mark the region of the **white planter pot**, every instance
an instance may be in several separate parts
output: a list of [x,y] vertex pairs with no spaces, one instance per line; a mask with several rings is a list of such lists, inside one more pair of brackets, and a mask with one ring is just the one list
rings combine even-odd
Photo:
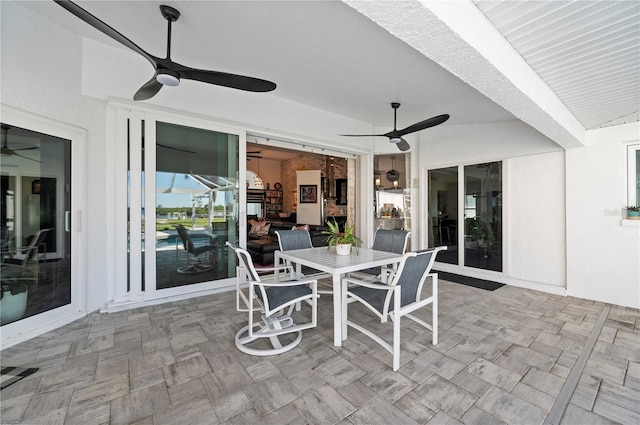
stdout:
[[2,291],[2,298],[0,301],[0,323],[3,325],[23,318],[26,310],[27,300],[27,293],[28,289],[26,285],[22,283],[21,288],[22,292],[12,295],[11,290]]
[[336,254],[339,255],[349,255],[351,250],[351,244],[337,244],[336,247]]

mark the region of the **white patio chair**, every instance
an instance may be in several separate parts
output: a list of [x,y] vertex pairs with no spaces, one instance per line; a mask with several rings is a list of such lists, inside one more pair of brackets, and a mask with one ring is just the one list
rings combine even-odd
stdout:
[[[448,248],[438,247],[416,252],[410,252],[405,254],[391,282],[387,283],[379,281],[375,282],[361,280],[348,277],[343,279],[344,284],[351,285],[346,289],[347,303],[360,302],[381,319],[381,323],[386,323],[389,317],[393,322],[393,340],[391,344],[387,342],[369,330],[349,319],[348,310],[344,312],[343,320],[350,326],[365,334],[379,344],[393,355],[393,371],[399,370],[400,362],[400,340],[401,318],[406,317],[410,319],[432,331],[432,344],[437,345],[438,329],[438,278],[437,273],[430,273],[438,252]],[[431,324],[411,314],[416,310],[432,304],[432,320]],[[429,297],[421,299],[421,292],[427,277],[431,277],[432,283],[432,291]]]
[[[402,230],[378,229],[376,232],[372,249],[400,254],[406,253],[409,238],[411,233],[410,231]],[[389,272],[397,269],[397,264],[391,267],[378,267],[370,268],[353,274],[351,276],[375,278],[385,282],[389,279]]]
[[[248,324],[238,331],[235,338],[235,342],[238,349],[247,354],[259,356],[268,356],[282,353],[292,349],[300,343],[302,335],[302,330],[313,328],[317,325],[317,279],[288,280],[290,281],[275,280],[275,275],[259,275],[254,267],[249,252],[227,241],[226,245],[235,252],[238,258],[236,296],[237,310],[248,312]],[[296,304],[304,301],[311,305],[311,321],[301,324],[295,324],[291,315]],[[260,272],[286,269],[290,276],[294,275],[290,266],[261,268]],[[259,313],[261,317],[261,322],[254,322],[254,313]],[[265,339],[269,341],[271,345],[261,344]],[[243,288],[247,283],[249,288]]]
[[[313,248],[309,231],[302,229],[296,229],[294,230],[279,230],[275,232],[278,238],[280,251],[287,251],[301,249]],[[307,266],[302,265],[301,270],[302,276],[298,277],[312,278],[311,277],[317,280],[325,278],[332,278],[332,275]],[[332,283],[327,283],[326,285],[331,286],[331,289],[320,290],[319,294],[333,294]],[[288,265],[293,266],[289,261],[285,264]],[[320,285],[324,285],[321,281]]]

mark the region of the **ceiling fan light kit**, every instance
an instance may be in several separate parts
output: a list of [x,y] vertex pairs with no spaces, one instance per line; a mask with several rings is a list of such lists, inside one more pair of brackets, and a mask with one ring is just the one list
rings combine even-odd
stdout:
[[164,70],[158,70],[155,77],[158,82],[163,85],[174,87],[179,85],[180,81],[178,74],[172,71],[162,69]]
[[400,151],[406,151],[410,149],[410,146],[407,141],[402,138],[402,136],[415,132],[439,125],[448,120],[450,116],[446,114],[439,115],[422,121],[405,128],[401,130],[397,130],[397,110],[400,106],[400,103],[396,102],[392,102],[391,105],[394,111],[394,126],[392,131],[382,134],[374,134],[376,135],[368,134],[341,134],[341,136],[358,137],[387,137],[390,143],[396,144],[396,145]]
[[147,59],[155,69],[154,77],[143,85],[135,94],[133,99],[137,101],[149,99],[156,95],[163,86],[178,86],[182,78],[251,92],[268,92],[276,89],[276,84],[270,81],[246,76],[215,71],[195,69],[180,64],[171,60],[171,24],[177,21],[180,16],[180,12],[171,6],[161,5],[160,8],[162,15],[168,22],[167,40],[167,53],[165,58],[159,58],[148,53],[140,47],[110,26],[84,9],[69,0],[55,0],[56,3],[91,26]]

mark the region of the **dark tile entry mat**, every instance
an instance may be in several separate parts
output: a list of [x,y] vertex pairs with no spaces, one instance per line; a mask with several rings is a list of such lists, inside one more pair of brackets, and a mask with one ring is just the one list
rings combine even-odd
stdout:
[[7,367],[3,367],[0,372],[1,376],[1,387],[0,389],[4,389],[9,386],[25,378],[38,371],[38,368]]
[[451,273],[439,271],[434,271],[437,272],[440,279],[446,280],[452,282],[474,287],[486,290],[493,291],[502,287],[506,285],[501,283],[480,279],[464,276],[459,275]]

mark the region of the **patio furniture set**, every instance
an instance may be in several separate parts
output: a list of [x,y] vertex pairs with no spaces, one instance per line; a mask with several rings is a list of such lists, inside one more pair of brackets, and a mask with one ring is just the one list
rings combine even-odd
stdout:
[[[275,232],[278,239],[278,248],[274,252],[274,263],[272,267],[256,269],[253,258],[248,251],[228,242],[226,244],[238,257],[236,293],[237,309],[248,313],[248,324],[236,333],[236,347],[245,353],[258,356],[269,356],[291,350],[301,342],[302,331],[317,325],[317,298],[324,292],[318,289],[319,281],[331,278],[330,290],[323,293],[331,295],[333,300],[334,346],[341,346],[348,335],[348,327],[358,330],[379,344],[393,355],[392,367],[395,372],[400,367],[400,341],[401,319],[408,318],[432,331],[432,343],[437,345],[438,329],[438,275],[431,272],[437,253],[447,248],[440,247],[414,252],[406,252],[408,232],[401,230],[389,230],[379,229],[372,248],[362,248],[346,256],[336,255],[335,248],[313,247],[308,230],[280,230]],[[384,323],[393,322],[392,341],[387,341],[371,330],[349,318],[349,306],[352,302],[361,304]],[[430,305],[432,310],[422,317],[416,316],[415,311]],[[430,281],[431,287],[427,297],[422,297],[423,286]],[[308,305],[311,314],[302,313],[302,305]],[[294,322],[294,316],[304,321],[301,325]]]

